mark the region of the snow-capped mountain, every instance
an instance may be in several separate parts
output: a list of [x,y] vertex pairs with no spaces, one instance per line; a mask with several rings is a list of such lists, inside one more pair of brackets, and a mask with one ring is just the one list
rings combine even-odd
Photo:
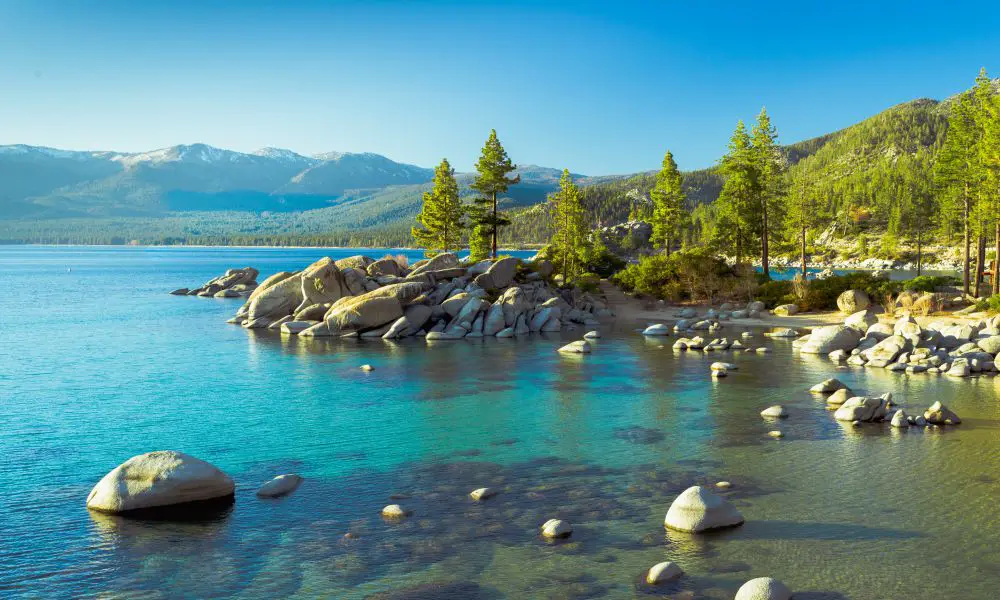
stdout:
[[23,145],[0,146],[0,219],[34,215],[81,215],[155,214],[173,210],[300,210],[328,205],[346,194],[377,190],[388,186],[428,182],[433,174],[433,170],[396,162],[378,154],[331,152],[309,157],[290,150],[270,147],[246,153],[195,143],[135,153],[100,151],[74,151]]

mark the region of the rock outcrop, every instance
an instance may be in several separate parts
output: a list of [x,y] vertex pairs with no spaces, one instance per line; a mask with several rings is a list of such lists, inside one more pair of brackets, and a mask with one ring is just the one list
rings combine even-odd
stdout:
[[229,269],[222,275],[212,279],[195,289],[181,288],[171,291],[171,295],[187,295],[205,297],[216,297],[220,298],[248,296],[259,286],[256,279],[259,274],[258,270],[251,267],[246,267],[238,269]]
[[428,341],[490,336],[511,337],[534,332],[553,332],[572,325],[597,326],[599,317],[611,315],[605,298],[577,289],[555,289],[540,273],[551,272],[546,260],[525,266],[519,258],[508,258],[465,265],[453,254],[443,253],[408,268],[403,261],[390,258],[375,260],[361,255],[335,261],[324,257],[300,272],[274,274],[257,287],[230,322],[249,328],[268,328],[305,337],[335,336],[380,337],[391,339],[423,335]]

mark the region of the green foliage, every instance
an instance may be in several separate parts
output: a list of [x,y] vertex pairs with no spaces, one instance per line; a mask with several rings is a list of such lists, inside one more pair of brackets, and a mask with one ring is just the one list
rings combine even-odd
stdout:
[[475,261],[480,261],[491,257],[492,250],[491,237],[490,231],[486,225],[478,224],[473,227],[469,237],[470,260]]
[[975,310],[980,311],[987,311],[991,313],[1000,313],[1000,293],[987,298],[985,298],[977,302],[975,306]]
[[706,299],[711,301],[720,294],[732,293],[737,284],[735,272],[724,262],[707,249],[698,249],[681,251],[670,255],[660,254],[641,257],[638,263],[630,264],[611,279],[625,291],[644,295],[675,300],[688,299]]
[[961,282],[957,278],[949,276],[928,276],[922,275],[902,282],[902,289],[915,292],[934,292],[938,287],[955,285]]
[[653,208],[651,217],[653,228],[653,232],[651,240],[656,248],[663,248],[668,255],[673,248],[686,217],[686,200],[682,186],[682,177],[671,153],[667,151],[662,163],[662,168],[656,175],[654,187],[650,192]]
[[759,285],[753,299],[763,302],[767,308],[772,308],[779,305],[796,302],[797,299],[794,293],[792,280],[771,280],[763,282]]
[[432,190],[423,193],[423,207],[416,219],[421,227],[412,227],[411,232],[418,245],[428,249],[428,255],[456,250],[460,247],[464,227],[462,221],[465,210],[460,197],[454,170],[444,158],[435,171]]
[[585,272],[573,277],[570,281],[575,287],[584,292],[595,293],[599,291],[601,278],[598,274]]
[[582,266],[585,270],[595,273],[604,278],[609,278],[626,266],[627,262],[617,256],[608,249],[599,235],[591,235],[592,239],[591,243],[587,244],[580,256]]
[[498,211],[498,197],[508,191],[509,186],[520,182],[520,174],[510,179],[507,175],[518,168],[512,162],[497,137],[496,130],[492,129],[476,165],[477,176],[470,187],[482,194],[474,200],[480,210],[473,212],[473,218],[478,228],[485,228],[491,239],[491,255],[496,258],[499,230],[511,222]]
[[552,240],[552,250],[559,257],[555,264],[559,272],[567,279],[572,279],[581,267],[581,255],[588,243],[586,233],[585,214],[581,204],[579,191],[568,170],[564,170],[561,178],[559,191],[550,196],[555,230]]

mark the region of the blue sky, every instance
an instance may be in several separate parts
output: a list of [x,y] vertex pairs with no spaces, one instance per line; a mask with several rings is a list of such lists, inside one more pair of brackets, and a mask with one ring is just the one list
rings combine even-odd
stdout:
[[862,2],[725,3],[613,2],[203,2],[70,2],[0,0],[0,144],[23,143],[75,149],[143,150],[196,141],[247,152],[263,146],[285,147],[306,154],[335,150],[379,152],[400,161],[430,166],[446,156],[459,170],[470,170],[491,126],[496,128],[514,161],[563,168],[586,174],[624,173],[656,168],[669,147],[683,169],[702,168],[717,161],[738,118],[750,121],[765,104],[784,142],[794,142],[844,127],[897,103],[920,97],[943,98],[969,86],[981,66],[1000,76],[1000,3],[886,3]]

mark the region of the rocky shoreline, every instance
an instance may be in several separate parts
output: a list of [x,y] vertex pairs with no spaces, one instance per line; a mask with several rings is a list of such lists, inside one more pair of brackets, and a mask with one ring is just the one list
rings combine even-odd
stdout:
[[224,297],[248,296],[246,301],[229,322],[250,329],[268,329],[302,337],[353,337],[394,339],[423,336],[427,341],[483,337],[512,337],[537,332],[550,332],[579,326],[596,327],[600,319],[613,316],[601,294],[557,285],[552,263],[546,260],[524,261],[511,257],[473,263],[461,262],[455,254],[444,253],[410,266],[389,256],[378,260],[360,255],[338,260],[325,257],[297,272],[278,272],[257,285],[255,268],[234,269],[194,290],[174,290],[173,294]]

